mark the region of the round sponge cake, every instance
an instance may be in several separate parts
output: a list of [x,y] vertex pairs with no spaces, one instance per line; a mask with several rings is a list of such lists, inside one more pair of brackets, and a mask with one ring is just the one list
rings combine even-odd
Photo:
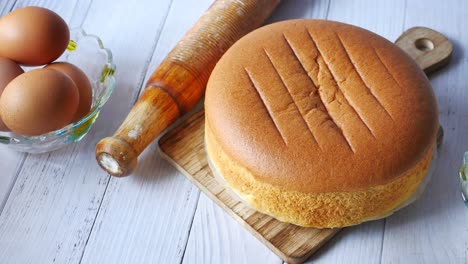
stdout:
[[438,127],[438,110],[431,86],[425,75],[408,55],[392,43],[369,31],[342,23],[319,20],[290,20],[262,27],[242,38],[229,49],[216,66],[208,82],[205,100],[206,121],[205,130],[206,149],[213,169],[221,176],[232,190],[253,207],[280,220],[302,226],[325,227],[342,227],[386,216],[410,198],[424,179],[433,155]]

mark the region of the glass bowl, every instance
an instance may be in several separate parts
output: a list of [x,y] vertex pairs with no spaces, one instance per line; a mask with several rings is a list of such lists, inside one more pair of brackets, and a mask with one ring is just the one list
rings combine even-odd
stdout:
[[464,153],[463,162],[463,163],[459,171],[459,175],[461,186],[462,196],[463,200],[468,207],[468,204],[468,158],[468,151]]
[[[96,36],[86,34],[84,30],[80,29],[73,29],[70,33],[70,41],[66,51],[55,61],[67,61],[79,67],[87,76],[92,85],[93,98],[90,112],[80,120],[64,127],[58,130],[37,136],[25,136],[10,132],[0,132],[0,144],[8,145],[7,147],[20,152],[37,153],[43,153],[58,149],[72,143],[80,141],[89,131],[92,126],[96,121],[103,106],[107,101],[113,91],[115,84],[115,80],[114,76],[115,68],[111,52],[103,46],[102,41]],[[27,71],[38,67],[22,67]]]

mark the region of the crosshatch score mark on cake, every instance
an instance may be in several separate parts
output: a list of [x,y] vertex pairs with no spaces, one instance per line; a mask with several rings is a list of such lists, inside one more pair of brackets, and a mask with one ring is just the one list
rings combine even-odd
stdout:
[[275,128],[285,145],[287,145],[287,141],[286,139],[281,132],[277,124],[274,119],[271,111],[267,105],[258,88],[255,83],[253,78],[249,71],[244,66],[244,70],[246,74],[248,77],[250,83],[260,100],[267,112],[267,113]]
[[338,39],[340,44],[345,52],[346,56],[348,60],[351,64],[353,68],[353,69],[364,85],[369,92],[369,93],[375,100],[383,109],[388,116],[394,121],[393,117],[378,98],[375,93],[366,82],[363,76],[359,70],[356,64],[352,59],[349,52],[344,43],[341,37],[335,32],[335,34]]
[[392,79],[397,85],[401,90],[402,88],[402,86],[401,85],[394,76],[382,59],[382,58],[379,53],[377,49],[373,46],[372,45],[372,49],[375,54],[377,57],[380,63],[382,64],[386,71]]
[[345,101],[354,112],[370,133],[375,139],[375,135],[370,127],[364,120],[360,114],[356,109],[350,102],[350,101],[342,90],[342,88],[338,82],[330,67],[329,63],[323,55],[322,51],[320,49],[317,44],[317,43],[311,33],[307,30],[308,34],[309,35],[311,40],[316,48],[319,55],[322,59],[326,67],[326,69],[330,74],[333,79],[333,83],[334,82],[338,92],[342,95]]
[[[328,72],[329,72],[332,77],[334,82],[335,82],[337,90],[337,93],[340,93],[346,101],[350,107],[350,108],[354,110],[354,108],[350,105],[348,101],[342,92],[341,93],[340,87],[338,83],[333,75],[329,69],[328,65],[324,58],[315,41],[312,35],[306,27],[306,31],[309,38],[316,49],[318,54],[318,58],[316,58],[317,63],[319,68],[320,66],[319,62],[318,64],[318,59],[321,58],[327,67]],[[336,125],[347,144],[353,153],[355,153],[356,152],[354,148],[349,140],[346,136],[342,128],[343,127],[340,127],[336,121],[330,113],[329,109],[325,103],[324,104],[332,120]],[[325,102],[320,92],[321,87],[320,85],[316,88],[318,88],[320,97],[322,98],[322,102]],[[365,126],[370,130],[365,123],[361,120]],[[356,113],[360,119],[360,116]],[[320,73],[320,68],[319,71]]]
[[333,120],[330,115],[325,106],[325,104],[322,100],[322,99],[318,93],[318,89],[306,68],[295,49],[293,47],[291,43],[285,35],[283,33],[283,37],[287,45],[291,51],[291,52],[303,71],[310,81],[312,89],[311,94],[314,94],[314,97],[316,97],[320,103],[320,104],[321,105],[314,107],[318,109],[323,108],[323,112],[326,114],[326,118],[321,124],[325,123],[327,121],[332,121],[332,122],[336,127],[337,125],[333,121]]
[[286,93],[289,97],[293,103],[298,113],[301,117],[301,119],[306,127],[307,127],[310,134],[314,142],[321,148],[320,145],[317,140],[311,129],[305,119],[292,95],[291,92],[285,82],[283,78],[274,64],[271,57],[265,49],[263,49],[265,54],[268,59],[269,62],[273,68],[277,76],[278,76],[282,83],[282,85],[285,89]]

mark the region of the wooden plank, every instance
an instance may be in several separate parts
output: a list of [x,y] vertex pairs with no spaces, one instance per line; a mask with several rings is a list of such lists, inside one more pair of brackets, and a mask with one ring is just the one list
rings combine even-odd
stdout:
[[[65,4],[59,1],[37,0],[18,0],[15,4],[14,9],[20,8],[28,6],[40,6],[45,7],[52,10],[60,15],[68,24],[70,20],[71,22],[71,16],[72,18],[74,11],[75,13],[75,8],[79,1],[79,0],[70,1]],[[82,20],[85,17],[81,17]]]
[[302,263],[321,246],[336,233],[340,229],[325,229],[305,228],[281,222],[271,217],[258,212],[238,200],[236,196],[232,196],[213,176],[208,164],[204,147],[204,112],[202,111],[195,114],[186,120],[162,137],[159,143],[162,156],[183,173],[186,177],[244,227],[276,254],[285,261],[289,263]]
[[109,186],[83,257],[83,263],[178,263],[182,257],[199,193],[195,187],[181,176],[174,172],[174,168],[161,159],[156,150],[155,146],[151,146],[144,154],[138,170],[131,177],[117,180],[112,180]]
[[345,228],[314,254],[306,263],[342,263],[369,264],[380,263],[380,253],[382,248],[383,220],[364,223],[356,226]]
[[[171,166],[161,159],[157,151],[157,144],[153,144],[140,157],[138,170],[131,177],[123,179],[112,178],[83,258],[83,263],[180,263],[185,250],[199,195],[199,190],[188,181]],[[160,36],[153,39],[153,47],[152,56],[145,61],[145,81],[141,79],[138,87],[142,86],[151,73],[185,33],[209,6],[214,0],[193,1],[189,0],[174,0]]]
[[13,8],[16,1],[17,0],[7,0],[5,1],[1,1],[0,4],[0,15],[2,16],[9,12]]
[[406,0],[383,1],[361,0],[354,0],[352,1],[332,1],[329,9],[330,9],[327,19],[348,23],[359,26],[376,33],[388,39],[393,42],[403,33],[406,28],[404,28],[405,12],[404,14]]
[[329,9],[331,5],[332,1],[330,0],[313,1],[307,0],[297,0],[293,1],[282,1],[271,17],[266,24],[292,19],[304,18],[325,19],[328,15]]
[[80,0],[76,3],[73,14],[68,23],[68,24],[71,29],[78,28],[82,28],[85,19],[91,6],[92,0]]
[[[238,223],[228,216],[225,211],[211,200],[202,195],[198,203],[197,209],[191,231],[184,259],[184,263],[219,263],[222,261],[233,263],[276,263],[282,261],[271,252],[268,248],[257,240]],[[329,5],[329,1],[295,0],[297,1],[282,1],[280,5],[274,13],[267,23],[272,23],[283,20],[303,17],[316,18],[325,18]]]
[[0,181],[0,215],[1,215],[7,200],[14,185],[18,174],[21,168],[26,157],[26,155],[22,153],[13,152],[6,146],[1,145],[0,148],[0,166],[1,170]]
[[444,142],[440,150],[435,172],[422,198],[406,209],[399,212],[387,220],[384,237],[382,263],[468,263],[468,230],[466,226],[468,211],[461,200],[457,170],[461,163],[463,152],[468,150],[468,117],[467,112],[468,91],[466,87],[466,74],[468,70],[468,62],[463,58],[465,53],[464,48],[468,46],[468,3],[463,0],[436,1],[414,0],[407,3],[405,27],[420,25],[430,27],[443,33],[456,45],[452,62],[448,67],[431,78],[439,106],[440,121],[445,130]]
[[8,0],[0,2],[0,13],[2,16],[7,13],[11,11],[16,1],[14,0]]
[[[118,83],[114,93],[102,112],[99,119],[88,136],[80,143],[52,153],[41,155],[30,155],[26,160],[0,218],[0,258],[2,263],[76,263],[80,261],[110,178],[96,164],[94,158],[94,147],[98,140],[114,132],[128,111],[139,89],[138,85],[146,72],[144,65],[153,51],[153,42],[159,33],[171,1],[140,1],[131,3],[127,1],[93,1],[89,12],[79,12],[87,16],[83,26],[87,31],[100,36],[106,46],[112,50],[117,68],[116,76]],[[67,9],[75,8],[75,1],[43,1],[34,3],[62,9],[68,21],[73,17],[73,12]],[[81,24],[79,17],[75,17],[76,24]],[[121,230],[112,230],[117,233]]]
[[[9,195],[13,187],[17,177],[17,175],[27,155],[9,150],[7,146],[3,145],[0,145],[0,166],[1,170],[0,183],[0,216],[2,212]],[[8,0],[4,1],[0,1],[0,17],[6,14],[12,10],[16,1],[17,0]]]
[[183,262],[189,264],[196,263],[282,263],[282,261],[257,239],[225,212],[209,198],[202,193],[200,197],[194,221],[190,232],[190,236]]

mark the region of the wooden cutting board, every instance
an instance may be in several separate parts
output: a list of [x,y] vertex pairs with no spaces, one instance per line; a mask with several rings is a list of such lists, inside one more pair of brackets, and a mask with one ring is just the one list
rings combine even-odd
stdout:
[[243,226],[276,254],[285,261],[289,263],[299,263],[304,262],[307,258],[336,233],[340,229],[327,229],[305,228],[281,222],[269,216],[258,212],[250,208],[239,201],[237,197],[230,195],[228,191],[215,179],[208,165],[204,144],[204,111],[201,111],[188,118],[161,138],[159,144],[162,157],[166,159],[179,170],[194,184]]
[[[287,263],[302,263],[335,234],[341,229],[327,229],[305,228],[281,222],[269,216],[258,212],[245,205],[227,191],[214,177],[208,165],[204,144],[204,110],[194,114],[171,130],[160,139],[159,144],[161,155],[185,175],[188,179],[270,249]],[[431,72],[447,64],[453,49],[451,44],[443,35],[430,29],[419,27],[407,30],[395,43],[406,51],[420,66],[426,73]]]

